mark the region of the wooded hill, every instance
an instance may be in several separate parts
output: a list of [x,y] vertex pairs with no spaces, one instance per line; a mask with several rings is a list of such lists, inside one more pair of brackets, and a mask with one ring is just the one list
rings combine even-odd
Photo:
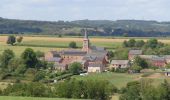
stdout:
[[170,36],[170,22],[160,22],[154,21],[134,20],[119,20],[115,21],[107,20],[86,20],[66,21],[59,21],[55,22],[49,21],[42,21],[24,20],[10,19],[0,18],[0,34],[17,34],[21,33],[28,34],[41,34],[52,35],[57,34],[78,35],[82,35],[83,28],[88,28],[89,35],[96,36],[129,36],[136,37],[134,36],[141,37],[145,37],[156,36],[154,37],[163,36]]

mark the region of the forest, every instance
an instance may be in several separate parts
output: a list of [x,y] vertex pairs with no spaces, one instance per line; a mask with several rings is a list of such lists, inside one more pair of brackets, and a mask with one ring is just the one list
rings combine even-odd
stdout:
[[83,32],[82,32],[84,28],[87,28],[90,36],[114,36],[133,37],[153,37],[151,36],[158,37],[165,37],[170,35],[170,22],[160,22],[154,21],[134,20],[119,20],[115,21],[107,20],[87,20],[65,21],[59,20],[61,21],[40,21],[26,20],[10,19],[0,18],[0,34],[24,34],[47,35],[64,35],[81,36]]

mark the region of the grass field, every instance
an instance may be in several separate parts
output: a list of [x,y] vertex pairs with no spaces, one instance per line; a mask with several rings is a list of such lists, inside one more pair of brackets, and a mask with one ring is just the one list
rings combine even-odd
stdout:
[[[119,87],[117,88],[125,87],[128,82],[142,80],[140,79],[145,79],[141,77],[143,75],[141,74],[132,74],[122,73],[118,73],[104,72],[106,73],[92,74],[85,76],[75,76],[71,78],[75,78],[79,80],[86,80],[90,79],[94,80],[98,79],[96,80],[107,80],[117,87]],[[153,74],[152,76],[144,77],[151,80],[153,80],[153,84],[157,85],[163,82],[165,78],[166,79],[169,81],[170,81],[170,78],[169,77],[165,77],[163,74],[159,74],[159,76],[157,76]]]

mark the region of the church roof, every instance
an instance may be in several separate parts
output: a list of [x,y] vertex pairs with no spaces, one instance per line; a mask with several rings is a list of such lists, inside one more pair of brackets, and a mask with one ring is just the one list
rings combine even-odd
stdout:
[[80,56],[84,56],[88,53],[86,51],[76,50],[65,50],[67,51],[64,50],[60,52],[62,53],[60,54],[65,55],[71,55]]

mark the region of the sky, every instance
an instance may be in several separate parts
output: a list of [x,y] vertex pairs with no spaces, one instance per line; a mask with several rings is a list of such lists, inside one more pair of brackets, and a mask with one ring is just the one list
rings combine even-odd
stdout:
[[123,19],[142,20],[149,20],[166,21],[170,21],[170,0],[0,0],[0,17],[12,19],[16,19],[35,20],[53,21],[64,20],[66,21],[79,20],[87,19],[92,20],[119,20]]

